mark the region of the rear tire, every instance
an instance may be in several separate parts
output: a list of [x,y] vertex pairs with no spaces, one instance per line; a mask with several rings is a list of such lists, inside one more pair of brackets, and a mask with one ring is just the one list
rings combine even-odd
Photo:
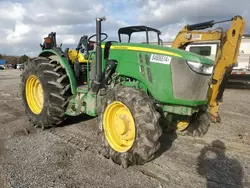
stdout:
[[[47,58],[45,57],[39,57],[31,59],[26,62],[25,68],[21,76],[21,82],[20,86],[21,90],[21,95],[25,111],[28,116],[30,121],[38,128],[49,128],[53,126],[59,126],[66,118],[65,112],[68,104],[69,98],[72,95],[70,85],[69,79],[64,68],[51,56]],[[34,113],[33,107],[29,104],[33,94],[32,92],[27,96],[25,91],[33,91],[26,88],[26,84],[30,84],[27,81],[32,75],[37,78],[41,85],[43,92],[43,104],[39,113]]]
[[[103,105],[102,112],[99,118],[99,128],[102,135],[102,146],[103,150],[102,153],[106,158],[110,158],[117,164],[121,165],[125,168],[131,165],[142,164],[146,163],[153,158],[155,153],[160,147],[159,137],[161,136],[162,130],[159,124],[160,115],[155,109],[148,96],[139,91],[135,89],[130,87],[119,86],[110,90]],[[111,103],[118,102],[116,101],[123,103],[130,111],[134,121],[135,127],[135,136],[133,144],[131,148],[126,151],[120,152],[116,150],[111,147],[107,138],[105,135],[104,116],[107,108]]]

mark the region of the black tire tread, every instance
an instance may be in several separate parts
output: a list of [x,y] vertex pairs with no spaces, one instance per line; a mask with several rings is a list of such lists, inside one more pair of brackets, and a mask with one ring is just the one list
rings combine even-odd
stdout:
[[[160,147],[159,137],[161,136],[162,132],[159,122],[160,115],[155,109],[148,96],[137,90],[133,88],[121,86],[117,86],[109,92],[103,106],[101,115],[99,117],[99,129],[102,136],[103,149],[102,153],[106,158],[110,158],[116,163],[120,165],[125,168],[131,165],[142,164],[146,163],[153,158],[155,153]],[[105,138],[104,131],[102,125],[102,117],[104,113],[105,109],[108,104],[115,100],[121,101],[126,104],[130,109],[135,121],[136,131],[136,139],[133,146],[130,150],[125,153],[119,153],[113,150],[109,145]]]
[[56,72],[60,70],[63,70],[62,66],[58,66],[52,70],[55,72]]
[[50,76],[55,76],[59,78],[60,76],[60,74],[56,72],[49,70],[44,70],[43,72],[46,74],[53,74]]
[[63,97],[63,96],[56,93],[53,93],[53,92],[49,94],[57,99],[62,101],[63,102],[67,100]]
[[55,81],[48,81],[47,83],[56,87],[56,88],[63,89],[64,87],[62,84]]
[[182,135],[185,136],[199,137],[203,137],[208,131],[210,127],[211,121],[209,117],[209,116],[208,112],[202,110],[193,121],[192,120],[190,124],[187,128],[187,129],[179,133]]
[[[48,57],[37,57],[29,60],[26,65],[22,75],[22,80],[20,85],[22,92],[23,106],[25,107],[25,111],[28,116],[30,120],[34,125],[35,127],[42,128],[49,128],[55,126],[59,126],[66,118],[65,111],[71,95],[70,82],[65,69],[61,66],[59,62]],[[33,74],[37,75],[42,83],[46,99],[46,105],[44,105],[43,111],[38,115],[34,114],[30,111],[26,101],[25,94],[25,81],[29,74]]]
[[70,87],[70,84],[68,84],[68,85],[64,87],[64,88],[61,92],[60,94],[63,95],[68,91],[69,91]]

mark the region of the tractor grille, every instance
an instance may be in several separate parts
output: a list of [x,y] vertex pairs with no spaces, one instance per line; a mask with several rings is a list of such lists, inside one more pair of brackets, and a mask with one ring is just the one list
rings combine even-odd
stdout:
[[209,83],[211,76],[203,75],[196,73],[189,68],[187,64],[184,60],[175,58],[173,58],[171,62],[172,81],[173,87],[173,91],[175,98],[181,99],[198,101],[202,100],[206,100],[207,96],[207,92],[209,87]]

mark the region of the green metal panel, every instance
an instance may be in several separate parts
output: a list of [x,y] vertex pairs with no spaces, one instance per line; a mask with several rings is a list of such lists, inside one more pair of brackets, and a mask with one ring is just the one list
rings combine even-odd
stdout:
[[194,113],[197,112],[197,109],[189,107],[183,106],[172,106],[164,105],[166,106],[162,106],[164,107],[162,108],[164,112],[174,113],[175,114],[186,115],[190,116]]
[[97,103],[99,102],[98,99],[97,95],[89,92],[87,86],[85,89],[81,88],[83,89],[78,88],[77,90],[77,94],[72,96],[69,102],[69,104],[65,113],[68,115],[73,116],[77,116],[84,113],[90,116],[96,117],[97,115],[97,107],[98,107]]
[[[163,111],[176,114],[185,115],[190,115],[195,112],[198,106],[206,103],[208,101],[187,100],[175,98],[173,92],[172,74],[170,64],[171,60],[161,58],[168,58],[167,57],[183,59],[187,61],[193,61],[213,65],[213,61],[209,59],[187,51],[166,47],[146,44],[120,43],[115,43],[110,47],[109,59],[117,60],[118,64],[116,70],[116,74],[121,78],[130,78],[134,81],[124,80],[123,83],[124,85],[138,88],[150,93],[157,103],[162,105]],[[77,115],[85,113],[91,116],[96,116],[100,107],[99,105],[101,100],[100,96],[93,94],[89,92],[90,82],[88,82],[88,87],[76,90],[76,81],[73,73],[74,73],[66,59],[55,52],[56,51],[48,50],[41,53],[52,53],[56,55],[60,58],[62,66],[66,67],[67,73],[72,80],[74,90],[74,94],[71,99],[66,113],[69,115]],[[89,58],[88,66],[95,62],[95,53],[91,53],[93,58],[91,63]],[[107,62],[102,58],[102,70],[104,70]],[[104,54],[104,42],[102,45],[102,57]],[[88,81],[90,78],[90,74],[88,72]],[[157,63],[157,58],[160,58],[160,59]],[[184,60],[183,63],[187,63]]]
[[[116,59],[118,62],[117,71],[121,76],[125,76],[133,78],[137,80],[141,83],[146,86],[148,90],[154,98],[154,99],[163,104],[189,106],[196,106],[207,103],[203,99],[202,101],[188,100],[178,99],[174,97],[173,92],[172,79],[172,75],[171,71],[170,64],[156,63],[148,62],[152,54],[160,54],[162,53],[173,58],[180,58],[192,61],[196,61],[207,64],[213,64],[213,62],[207,58],[191,53],[186,53],[186,51],[171,48],[145,44],[131,44],[114,43],[111,47],[109,58],[112,59]],[[144,69],[144,71],[141,70]]]
[[[121,50],[128,51],[147,52],[157,54],[161,54],[178,57],[182,58],[186,60],[196,62],[200,62],[204,64],[213,65],[214,62],[210,59],[195,53],[187,51],[181,49],[168,47],[167,46],[153,45],[149,44],[131,43],[113,43],[111,47],[111,49]],[[103,48],[105,43],[105,42],[103,42],[102,45]]]
[[67,74],[69,78],[71,87],[71,92],[72,90],[73,95],[76,94],[77,82],[73,71],[69,63],[66,58],[60,55],[60,54],[53,50],[46,50],[42,51],[39,55],[39,56],[46,57],[50,56],[51,55],[55,55],[59,58],[61,66],[64,68],[65,68]]

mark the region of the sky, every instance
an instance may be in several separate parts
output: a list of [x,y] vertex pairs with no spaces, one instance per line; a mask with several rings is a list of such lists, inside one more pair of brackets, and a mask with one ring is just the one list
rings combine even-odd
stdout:
[[232,18],[233,16],[238,15],[243,16],[247,23],[245,33],[249,33],[250,29],[250,0],[0,0],[0,54],[15,55],[21,55],[25,54],[29,56],[36,56],[41,51],[40,44],[47,35],[51,32],[56,32],[57,36],[57,43],[62,45],[63,50],[67,47],[74,48],[76,47],[81,36],[86,35],[91,35],[95,34],[95,18],[106,16],[106,21],[102,22],[102,31],[108,34],[108,40],[118,40],[117,30],[121,27],[135,25],[145,25],[159,29],[162,33],[161,38],[165,41],[173,40],[177,33],[184,25],[197,23],[212,20],[218,21]]

